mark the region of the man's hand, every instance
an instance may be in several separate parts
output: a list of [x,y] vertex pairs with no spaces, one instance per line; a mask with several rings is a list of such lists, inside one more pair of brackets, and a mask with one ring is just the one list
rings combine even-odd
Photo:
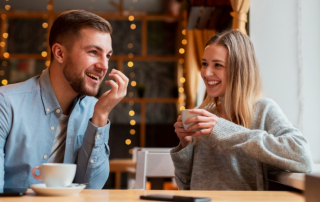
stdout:
[[114,79],[117,81],[115,82],[112,80],[105,81],[105,83],[110,85],[111,89],[103,94],[99,99],[95,106],[92,121],[93,124],[98,127],[102,127],[106,125],[108,121],[108,117],[110,112],[121,100],[126,94],[127,92],[127,88],[129,80],[123,73],[117,70],[113,69],[109,75],[109,77]]

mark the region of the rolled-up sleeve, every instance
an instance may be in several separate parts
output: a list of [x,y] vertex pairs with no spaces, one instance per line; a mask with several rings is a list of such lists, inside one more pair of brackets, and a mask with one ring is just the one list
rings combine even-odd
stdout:
[[110,125],[110,121],[108,121],[108,124],[103,127],[97,127],[89,120],[86,132],[85,133],[82,146],[79,151],[78,155],[77,164],[77,170],[75,178],[75,182],[80,183],[89,183],[86,188],[91,189],[101,189],[104,185],[109,175],[109,158],[110,152],[108,144],[109,136]]

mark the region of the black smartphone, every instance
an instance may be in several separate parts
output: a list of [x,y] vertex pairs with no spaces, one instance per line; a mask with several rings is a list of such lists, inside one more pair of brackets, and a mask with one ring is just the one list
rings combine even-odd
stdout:
[[0,189],[0,197],[9,196],[21,196],[25,195],[25,193],[27,189],[25,188],[2,188],[4,189]]
[[167,201],[185,202],[200,202],[211,201],[211,198],[195,197],[180,196],[170,195],[154,194],[152,195],[144,195],[140,196],[140,199],[149,200]]

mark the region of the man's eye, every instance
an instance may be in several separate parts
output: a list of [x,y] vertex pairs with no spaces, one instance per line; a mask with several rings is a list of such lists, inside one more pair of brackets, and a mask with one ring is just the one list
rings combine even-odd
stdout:
[[207,66],[207,63],[206,62],[202,62],[202,66]]
[[93,50],[88,52],[91,53],[95,55],[97,54],[97,51]]
[[109,54],[106,56],[109,60],[111,58],[111,54]]

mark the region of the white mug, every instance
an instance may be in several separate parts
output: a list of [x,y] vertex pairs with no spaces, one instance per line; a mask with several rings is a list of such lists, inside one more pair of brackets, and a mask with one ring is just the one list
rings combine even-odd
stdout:
[[[45,163],[40,166],[37,166],[32,169],[32,173],[33,177],[37,180],[43,180],[47,187],[66,187],[72,184],[73,181],[75,176],[76,170],[77,165],[75,164],[52,163],[51,163]],[[38,169],[40,171],[40,175],[36,175],[35,171]]]
[[[183,125],[185,130],[191,126],[197,123],[199,122],[195,122],[187,124],[184,123],[187,119],[198,116],[202,116],[201,114],[191,113],[188,111],[191,109],[186,109],[181,111],[182,121]],[[200,130],[202,129],[194,129],[196,130],[192,130],[195,132]]]

